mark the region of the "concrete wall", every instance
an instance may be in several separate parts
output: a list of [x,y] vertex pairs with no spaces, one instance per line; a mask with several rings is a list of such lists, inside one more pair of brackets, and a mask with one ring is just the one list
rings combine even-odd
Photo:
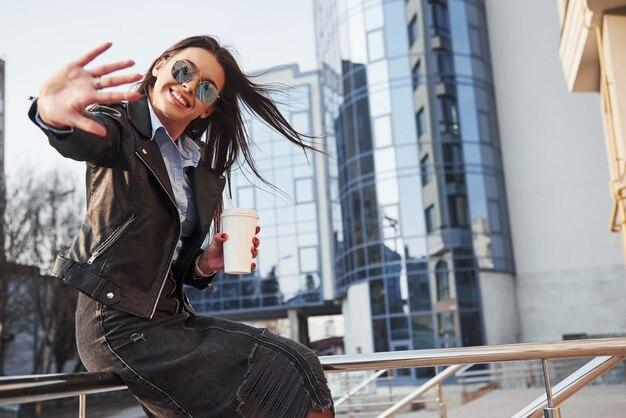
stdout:
[[480,274],[480,285],[483,310],[483,317],[485,332],[485,344],[489,345],[506,344],[515,343],[520,341],[520,327],[519,314],[516,296],[516,281],[513,275],[483,271]]
[[521,320],[526,341],[539,341],[558,340],[567,334],[587,334],[593,336],[608,336],[616,334],[626,334],[626,284],[623,265],[568,269],[527,273],[518,278],[518,296]]
[[345,333],[344,338],[345,354],[369,353],[374,352],[371,314],[369,288],[369,284],[366,282],[349,286],[346,297],[342,302],[342,311],[344,318]]
[[486,0],[495,87],[517,275],[517,292],[523,341],[559,340],[567,332],[597,332],[626,333],[625,313],[626,281],[619,235],[608,232],[612,204],[609,192],[609,173],[600,114],[598,94],[568,94],[558,55],[559,33],[560,28],[557,3],[544,0]]

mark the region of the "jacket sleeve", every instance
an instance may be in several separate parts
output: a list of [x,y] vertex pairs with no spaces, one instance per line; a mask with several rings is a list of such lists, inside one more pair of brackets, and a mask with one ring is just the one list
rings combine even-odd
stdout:
[[184,284],[194,287],[198,289],[205,289],[209,287],[213,288],[212,283],[216,276],[216,272],[208,276],[204,277],[197,276],[195,273],[195,264],[196,258],[204,252],[204,250],[200,250],[193,259],[193,260],[184,275]]
[[49,142],[59,153],[65,157],[79,161],[84,161],[96,164],[110,159],[117,155],[120,149],[120,145],[122,134],[122,113],[114,107],[97,105],[86,111],[85,115],[103,125],[107,131],[107,135],[103,138],[73,127],[69,132],[60,132],[44,128],[38,123],[36,119],[38,113],[37,102],[35,99],[28,113],[30,120],[41,128],[48,138]]

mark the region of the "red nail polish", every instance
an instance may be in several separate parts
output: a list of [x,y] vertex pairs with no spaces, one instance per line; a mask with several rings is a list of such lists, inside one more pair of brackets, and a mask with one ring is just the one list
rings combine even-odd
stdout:
[[226,238],[226,234],[224,233],[222,233],[221,236],[222,239],[225,239]]

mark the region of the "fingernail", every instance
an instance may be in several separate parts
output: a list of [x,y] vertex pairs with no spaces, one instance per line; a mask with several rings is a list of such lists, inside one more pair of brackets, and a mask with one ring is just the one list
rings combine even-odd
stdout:
[[257,233],[260,232],[260,227],[258,226],[257,225],[256,230]]
[[256,263],[252,263],[252,269],[256,269]]
[[226,233],[222,233],[221,236],[222,239],[226,239],[227,236]]

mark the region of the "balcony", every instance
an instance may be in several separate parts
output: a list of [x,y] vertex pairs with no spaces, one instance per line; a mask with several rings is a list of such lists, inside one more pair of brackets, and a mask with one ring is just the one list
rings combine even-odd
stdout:
[[559,52],[567,84],[570,91],[575,92],[585,92],[600,91],[601,67],[598,36],[602,36],[600,31],[594,28],[602,29],[604,22],[604,16],[607,11],[626,6],[626,0],[559,0],[558,4],[561,17],[561,36]]

